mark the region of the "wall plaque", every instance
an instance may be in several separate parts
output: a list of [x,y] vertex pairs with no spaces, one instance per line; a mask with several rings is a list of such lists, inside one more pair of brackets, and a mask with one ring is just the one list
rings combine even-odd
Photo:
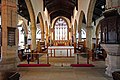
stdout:
[[15,29],[17,28],[8,27],[8,45],[10,46],[14,46],[15,44]]

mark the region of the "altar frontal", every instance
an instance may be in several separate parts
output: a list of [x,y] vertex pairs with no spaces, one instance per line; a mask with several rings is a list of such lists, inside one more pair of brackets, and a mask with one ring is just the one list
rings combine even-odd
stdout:
[[50,53],[50,55],[48,56],[55,57],[63,57],[61,56],[66,57],[70,57],[74,56],[74,47],[72,46],[49,46],[48,49],[48,53]]

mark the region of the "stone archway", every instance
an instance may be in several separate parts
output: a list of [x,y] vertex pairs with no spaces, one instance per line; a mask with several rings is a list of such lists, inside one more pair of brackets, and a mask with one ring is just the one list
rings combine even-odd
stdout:
[[[69,26],[67,21],[64,17],[60,16],[61,17],[56,18],[53,25],[53,29],[55,29],[55,25],[58,20],[61,19],[66,23],[67,27],[67,35],[66,36],[68,41],[69,39]],[[53,33],[53,40],[55,40],[55,30]]]
[[30,16],[31,26],[31,37],[32,35],[31,40],[32,40],[31,49],[34,50],[36,49],[36,26],[35,15],[31,1],[32,0],[25,0],[28,10]]
[[90,0],[89,6],[88,6],[87,19],[87,26],[91,26],[93,14],[94,9],[96,1],[97,0]]
[[96,1],[97,0],[90,0],[89,6],[88,7],[87,18],[87,22],[86,31],[87,29],[86,34],[86,40],[87,48],[92,49],[92,28],[94,27],[91,26],[92,22],[93,13]]
[[46,44],[48,44],[48,24],[46,20],[45,22],[45,26],[46,38]]
[[41,41],[44,41],[44,23],[43,18],[41,12],[38,13],[38,18],[40,22],[41,35]]
[[25,32],[25,35],[28,36],[28,32],[27,25],[23,19],[23,23],[21,24],[23,24],[23,28]]
[[[79,37],[78,41],[81,41],[81,29],[83,21],[83,20],[85,17],[85,15],[83,11],[80,12],[80,13],[78,25],[78,29]],[[85,21],[86,23],[86,18]]]
[[77,25],[77,21],[75,19],[74,26],[73,32],[74,38],[74,42],[76,42],[76,35]]
[[[17,23],[20,23],[18,26],[20,25],[21,28],[22,26],[22,31],[24,31],[23,35],[25,36],[23,37],[20,36],[22,35],[19,35],[18,40],[18,41],[22,41],[21,40],[20,38],[23,38],[25,40],[22,42],[25,42],[24,45],[28,44],[27,43],[28,34],[28,30],[27,25],[24,19],[21,19],[17,21],[20,21]],[[19,27],[17,28],[20,29]],[[18,33],[20,32],[19,30]]]
[[77,42],[76,36],[77,26],[77,21],[75,19],[74,26],[73,32],[74,42],[74,54],[76,52],[76,48]]

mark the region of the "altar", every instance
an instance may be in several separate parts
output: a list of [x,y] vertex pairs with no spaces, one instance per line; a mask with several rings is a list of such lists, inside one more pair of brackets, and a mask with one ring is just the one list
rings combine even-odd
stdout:
[[66,57],[70,57],[74,56],[74,47],[72,46],[49,46],[48,48],[48,52],[50,55],[48,56],[54,57],[58,57],[60,56],[63,57],[61,56]]

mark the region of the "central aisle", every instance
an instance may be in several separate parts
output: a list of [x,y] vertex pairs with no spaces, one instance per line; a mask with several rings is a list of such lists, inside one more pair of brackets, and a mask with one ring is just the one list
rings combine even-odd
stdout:
[[[19,67],[18,70],[21,76],[21,79],[19,80],[62,80],[60,79],[65,80],[113,80],[113,79],[107,76],[106,77],[105,71],[105,67],[106,69],[105,63],[106,62],[102,61],[89,62],[95,65],[95,67],[71,67],[70,64],[76,63],[75,58],[76,57],[70,57],[66,58],[64,57],[60,58],[50,57],[50,61],[49,59],[51,66],[52,67]],[[84,63],[86,63],[86,58],[81,56],[80,55],[80,59],[79,59],[81,64]],[[40,58],[40,62],[42,63],[46,63],[46,59],[45,56],[43,56]]]
[[20,80],[113,80],[113,79],[105,75],[104,70],[105,72],[105,66],[103,61],[99,61],[95,62],[96,67],[95,65],[95,67],[84,67],[74,68],[69,66],[65,67],[67,66],[61,67],[57,67],[53,66],[49,67],[19,67],[19,72],[21,76]]

